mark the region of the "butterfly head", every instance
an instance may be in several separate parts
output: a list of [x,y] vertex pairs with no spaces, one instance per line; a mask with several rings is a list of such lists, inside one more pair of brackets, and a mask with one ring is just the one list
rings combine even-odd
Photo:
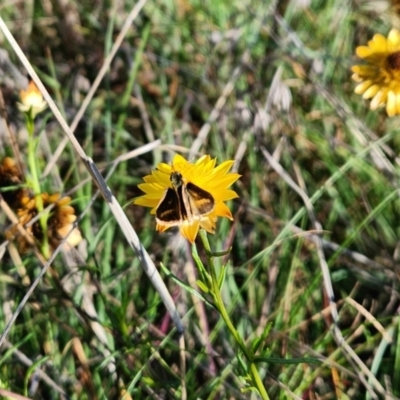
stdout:
[[181,173],[177,172],[172,172],[170,176],[170,179],[173,187],[176,191],[183,183],[183,181]]

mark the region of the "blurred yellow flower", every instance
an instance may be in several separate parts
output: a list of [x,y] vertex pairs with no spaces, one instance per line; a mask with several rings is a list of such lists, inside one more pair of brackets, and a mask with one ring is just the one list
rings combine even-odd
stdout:
[[20,92],[20,98],[21,102],[16,104],[21,112],[30,113],[33,119],[36,115],[44,110],[47,106],[47,102],[44,100],[42,95],[33,81],[30,81],[26,91],[22,90]]
[[146,194],[135,199],[134,204],[152,208],[151,213],[156,215],[157,231],[162,232],[173,226],[178,226],[182,236],[188,239],[192,244],[195,240],[200,227],[209,232],[214,233],[218,217],[225,217],[233,220],[232,214],[224,202],[239,197],[235,191],[228,189],[241,175],[234,173],[228,173],[234,162],[230,160],[224,162],[216,167],[216,160],[207,155],[202,157],[193,164],[180,155],[175,155],[171,164],[160,163],[152,173],[143,178],[145,182],[137,186]]
[[362,94],[364,99],[371,99],[370,108],[374,110],[386,104],[386,111],[389,116],[394,116],[400,113],[400,32],[396,29],[392,29],[387,38],[380,34],[375,34],[372,39],[368,42],[368,46],[361,46],[357,47],[356,52],[357,56],[366,61],[366,64],[352,66],[353,73],[352,77],[358,84],[355,89],[355,93]]

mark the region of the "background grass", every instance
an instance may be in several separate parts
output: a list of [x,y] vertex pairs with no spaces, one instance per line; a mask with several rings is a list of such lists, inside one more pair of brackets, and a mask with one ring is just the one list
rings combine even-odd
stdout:
[[[399,160],[398,117],[388,119],[384,111],[370,112],[367,103],[353,93],[350,68],[356,61],[353,50],[377,32],[387,34],[394,22],[392,12],[382,13],[375,4],[342,1],[280,2],[249,1],[215,2],[149,0],[130,30],[75,133],[88,155],[105,171],[114,159],[157,138],[163,145],[152,152],[120,163],[108,183],[158,267],[161,261],[177,278],[195,287],[195,271],[188,244],[172,230],[162,234],[155,232],[155,220],[146,209],[132,205],[130,199],[141,194],[136,184],[161,161],[169,161],[176,150],[186,155],[220,98],[226,99],[199,153],[210,154],[220,162],[231,158],[242,177],[234,188],[241,197],[230,204],[235,221],[219,220],[217,233],[209,239],[216,251],[232,247],[231,253],[215,262],[229,265],[223,293],[232,318],[241,335],[249,341],[260,335],[268,323],[272,329],[264,342],[271,360],[258,366],[271,399],[368,399],[400,396],[400,354],[398,345],[399,269]],[[125,240],[104,201],[99,198],[90,208],[79,225],[85,240],[76,251],[58,257],[14,325],[0,355],[0,387],[35,399],[158,398],[181,398],[178,346],[169,316]],[[135,2],[10,1],[0,5],[1,14],[68,121],[72,120]],[[239,399],[253,396],[241,390],[245,385],[237,348],[216,312],[166,276],[166,282],[184,320],[187,355],[186,382],[188,399]],[[347,342],[382,386],[384,394],[336,342],[315,237],[311,234],[315,227],[302,199],[265,158],[267,150],[312,200],[316,218],[322,226],[323,247],[338,304],[340,328]],[[78,215],[84,210],[96,190],[74,151],[67,145],[49,176],[42,179],[42,191],[71,191]],[[8,318],[28,289],[7,251],[2,257],[0,276],[0,330],[4,329]],[[27,152],[24,119],[15,106],[22,79],[14,70],[2,68],[0,79],[9,128],[17,141],[23,161]],[[38,118],[36,130],[41,139],[37,155],[43,171],[64,135],[49,111]],[[21,255],[31,282],[41,269],[32,253]],[[25,74],[11,48],[0,34],[0,46],[8,51],[8,64]],[[319,363],[283,363],[301,357],[320,359]],[[8,141],[3,134],[1,155],[12,154]],[[1,214],[2,232],[11,223]],[[386,343],[384,332],[394,341]]]

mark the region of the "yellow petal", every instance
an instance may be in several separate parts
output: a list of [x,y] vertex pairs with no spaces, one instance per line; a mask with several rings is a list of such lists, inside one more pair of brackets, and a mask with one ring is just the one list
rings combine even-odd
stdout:
[[397,98],[396,103],[397,107],[396,108],[396,115],[399,115],[400,113],[400,95],[399,92],[396,96],[396,100]]
[[70,224],[71,224],[76,221],[77,217],[75,214],[68,214],[66,218],[66,221]]
[[239,197],[237,193],[235,191],[226,189],[225,190],[216,192],[214,195],[214,200],[217,202],[223,202],[234,199]]
[[[162,172],[165,173],[170,174],[172,171],[171,165],[165,163],[161,163],[157,165],[157,170]],[[158,171],[153,171],[156,172]]]
[[373,82],[371,80],[367,80],[357,85],[354,91],[357,94],[362,94],[371,86]]
[[55,199],[51,202],[57,202],[59,206],[63,206],[69,204],[71,201],[71,197],[67,196],[63,197],[62,199],[58,200],[60,198],[60,194],[58,193],[54,195],[53,199]]
[[387,40],[382,34],[378,33],[374,35],[372,40],[368,42],[368,44],[372,52],[386,52],[387,50]]
[[158,184],[164,189],[170,186],[170,179],[171,171],[170,173],[166,173],[158,171],[154,171],[153,176],[157,184]]
[[193,244],[195,240],[198,233],[199,227],[199,221],[194,220],[190,225],[186,220],[180,227],[180,232],[182,236],[186,238]]
[[365,58],[371,55],[372,53],[371,49],[369,47],[365,46],[360,46],[356,48],[356,53],[359,58]]
[[82,238],[80,230],[77,228],[75,228],[71,233],[68,238],[66,243],[70,246],[73,247],[77,246],[82,240]]
[[188,164],[188,162],[184,157],[179,154],[175,154],[175,155],[172,161],[172,165],[174,166],[176,164],[184,164],[182,165]]
[[[232,173],[220,178],[214,179],[211,178],[209,182],[207,182],[207,186],[211,189],[216,189],[216,190],[220,189],[225,189],[232,185],[235,182],[240,178],[240,174],[234,174]],[[207,190],[207,187],[203,189]]]
[[143,180],[147,183],[155,183],[157,182],[153,175],[148,175],[144,177],[143,176]]
[[195,162],[196,167],[197,166],[207,165],[210,162],[211,158],[209,155],[205,155],[201,157]]
[[134,198],[133,204],[146,207],[157,207],[160,201],[159,199],[157,200],[155,199],[151,200],[144,196],[142,196],[135,199]]
[[389,117],[395,116],[396,114],[397,109],[396,104],[396,96],[394,92],[393,91],[389,91],[388,95],[387,102],[386,110]]
[[234,220],[233,219],[231,212],[224,202],[220,202],[222,203],[217,203],[214,212],[216,216],[217,216],[229,218],[230,220]]
[[161,233],[162,232],[166,231],[169,227],[170,226],[167,226],[161,223],[157,222],[156,226],[156,230]]
[[375,84],[368,88],[364,93],[362,97],[365,99],[368,99],[373,97],[379,92],[381,88],[379,85]]
[[400,46],[400,32],[396,29],[394,28],[389,32],[388,37],[389,47],[389,51],[399,50],[398,49],[399,44]]
[[213,170],[212,174],[215,176],[222,176],[226,174],[231,168],[235,161],[233,160],[228,160],[222,163]]
[[383,92],[381,91],[377,93],[371,101],[370,105],[370,109],[373,110],[375,110],[380,106],[383,94]]
[[214,233],[215,231],[215,227],[216,217],[214,216],[209,216],[205,218],[202,218],[200,222],[200,226],[208,232],[210,233]]
[[143,183],[138,185],[139,186],[137,187],[145,193],[157,193],[161,198],[162,194],[163,193],[164,193],[168,186],[163,185],[156,183]]

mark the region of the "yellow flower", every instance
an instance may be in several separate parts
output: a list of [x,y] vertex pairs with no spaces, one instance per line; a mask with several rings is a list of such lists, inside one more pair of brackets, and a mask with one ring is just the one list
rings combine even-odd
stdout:
[[30,82],[26,91],[22,90],[20,92],[20,98],[21,102],[16,104],[21,112],[31,113],[33,119],[39,113],[43,111],[47,106],[47,104],[43,97],[41,93],[33,81]]
[[368,46],[360,46],[356,48],[356,55],[367,62],[363,65],[356,65],[352,67],[353,74],[352,79],[359,83],[355,89],[355,93],[362,94],[364,99],[372,99],[369,107],[373,110],[386,104],[386,111],[389,116],[394,116],[400,113],[400,32],[396,29],[392,29],[387,38],[380,34],[375,34],[372,39],[368,42]]
[[233,220],[232,214],[224,202],[239,197],[235,191],[228,189],[241,175],[234,173],[228,173],[234,162],[230,160],[224,162],[216,167],[216,160],[207,155],[202,157],[194,163],[189,162],[179,155],[175,155],[171,164],[160,163],[152,173],[143,178],[145,182],[137,186],[146,194],[135,199],[134,204],[152,208],[151,213],[156,215],[157,231],[162,232],[173,226],[178,226],[182,236],[188,239],[192,244],[195,240],[200,227],[211,233],[214,233],[217,219],[219,217],[225,217]]

